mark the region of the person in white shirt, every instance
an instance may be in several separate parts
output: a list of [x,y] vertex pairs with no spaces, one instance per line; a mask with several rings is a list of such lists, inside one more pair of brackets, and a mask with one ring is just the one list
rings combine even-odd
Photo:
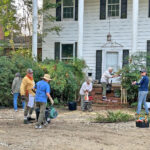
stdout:
[[85,106],[84,97],[87,92],[88,92],[88,93],[92,91],[92,86],[93,88],[92,82],[92,78],[88,77],[90,78],[86,78],[88,79],[82,84],[80,91],[81,99],[81,110],[84,111],[85,110]]
[[102,94],[102,100],[107,100],[106,93],[106,87],[109,82],[109,79],[117,76],[118,75],[111,75],[111,74],[113,70],[113,68],[111,67],[109,67],[108,70],[103,73],[101,79],[101,83],[103,91]]

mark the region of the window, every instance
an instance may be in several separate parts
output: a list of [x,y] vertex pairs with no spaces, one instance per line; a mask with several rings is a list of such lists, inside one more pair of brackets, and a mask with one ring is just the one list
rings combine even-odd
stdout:
[[61,60],[73,60],[74,56],[75,58],[74,49],[74,44],[62,44],[61,51]]
[[119,17],[120,15],[119,14],[120,0],[108,0],[108,17]]
[[74,0],[63,0],[63,10],[62,8],[63,14],[63,18],[66,19],[73,19],[74,17]]
[[118,52],[107,52],[106,57],[106,68],[111,67],[114,69],[114,72],[118,71],[119,68],[118,63]]

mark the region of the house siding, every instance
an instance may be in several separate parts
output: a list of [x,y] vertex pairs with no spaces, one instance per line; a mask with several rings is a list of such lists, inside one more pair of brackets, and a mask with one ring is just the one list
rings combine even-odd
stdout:
[[[85,0],[84,20],[83,43],[83,58],[86,62],[89,67],[89,69],[92,73],[93,74],[93,78],[95,79],[96,73],[96,50],[103,50],[103,55],[107,54],[106,53],[102,48],[102,46],[106,43],[107,37],[107,35],[109,31],[109,19],[107,18],[103,20],[100,20],[99,15],[100,17],[100,0]],[[62,28],[62,30],[58,35],[54,33],[49,33],[45,39],[44,38],[45,43],[43,45],[43,53],[42,55],[44,60],[47,57],[51,59],[54,59],[54,46],[55,42],[66,43],[74,43],[78,41],[78,21],[62,21],[58,23]],[[112,36],[112,40],[115,41],[123,46],[122,50],[127,48],[131,53],[132,45],[132,0],[128,0],[127,14],[127,18],[126,19],[116,18],[110,19],[110,32]],[[150,19],[148,16],[148,0],[143,0],[139,2],[139,12],[138,33],[137,50],[140,51],[146,51],[147,49],[147,40],[150,40]],[[120,52],[119,54],[119,58],[120,68],[122,65],[122,52]],[[102,63],[102,72],[104,72],[106,68],[106,63]],[[55,15],[55,9],[53,9],[50,13],[54,15]],[[104,55],[102,60],[106,59]],[[44,24],[45,27],[48,24]],[[114,49],[110,51],[115,51],[115,49]],[[118,48],[117,50],[116,48],[117,52],[119,52]]]

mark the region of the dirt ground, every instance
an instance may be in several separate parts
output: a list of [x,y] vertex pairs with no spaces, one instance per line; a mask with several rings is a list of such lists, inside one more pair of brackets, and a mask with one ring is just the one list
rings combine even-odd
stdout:
[[[126,123],[113,123],[105,124],[95,123],[91,123],[90,118],[95,117],[97,112],[102,113],[107,112],[103,110],[99,111],[90,112],[73,111],[69,111],[66,109],[57,109],[60,115],[55,119],[53,119],[51,123],[45,128],[41,129],[35,129],[34,127],[35,123],[27,124],[28,125],[23,124],[23,110],[20,109],[17,113],[12,109],[0,109],[0,150],[150,150],[150,128],[136,128],[134,121]],[[32,115],[35,117],[35,114]],[[133,114],[133,112],[129,112]],[[123,110],[126,111],[130,110]]]

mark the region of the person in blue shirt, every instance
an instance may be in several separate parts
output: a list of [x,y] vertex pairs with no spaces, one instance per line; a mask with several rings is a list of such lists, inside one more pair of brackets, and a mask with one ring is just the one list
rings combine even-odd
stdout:
[[145,107],[146,115],[150,114],[149,113],[148,107],[146,101],[147,96],[148,92],[149,82],[149,78],[148,78],[146,70],[142,70],[140,71],[141,75],[141,78],[139,82],[134,81],[132,84],[135,85],[139,85],[138,94],[138,102],[137,111],[137,115],[140,115],[141,108],[142,104],[143,103]]
[[50,84],[49,86],[48,82],[53,79],[50,78],[50,75],[46,74],[45,74],[41,81],[37,82],[34,88],[36,91],[35,100],[36,104],[36,108],[39,108],[40,110],[40,114],[37,122],[35,126],[36,129],[41,128],[42,128],[42,123],[45,122],[45,113],[47,101],[47,99],[48,97],[50,101],[53,106],[54,102],[50,95]]

